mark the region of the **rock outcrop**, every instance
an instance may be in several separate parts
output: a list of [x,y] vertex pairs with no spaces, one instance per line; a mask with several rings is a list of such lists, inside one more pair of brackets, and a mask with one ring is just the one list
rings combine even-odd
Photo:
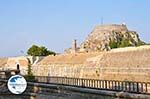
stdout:
[[[131,31],[127,29],[126,25],[122,24],[123,25],[111,24],[109,25],[104,25],[96,26],[94,29],[85,40],[81,45],[80,48],[80,50],[89,52],[94,51],[106,51],[111,49],[112,47],[117,47],[117,46],[121,47],[132,46],[136,46],[142,41],[139,38],[138,34],[134,31]],[[111,42],[114,43],[114,45],[111,46],[110,44]],[[117,45],[115,46],[115,42]]]

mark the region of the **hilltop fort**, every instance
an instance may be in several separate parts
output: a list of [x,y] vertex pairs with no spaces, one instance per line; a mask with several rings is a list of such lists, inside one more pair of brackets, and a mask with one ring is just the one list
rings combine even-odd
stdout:
[[124,24],[118,25],[120,24],[109,24],[105,25],[100,25],[96,26],[88,36],[81,44],[78,48],[77,45],[76,40],[74,40],[72,44],[72,48],[70,48],[64,51],[67,53],[82,52],[88,52],[103,51],[107,51],[113,48],[123,47],[132,46],[137,46],[143,43],[145,43],[140,40],[140,39],[138,35],[135,31],[128,30],[127,26]]

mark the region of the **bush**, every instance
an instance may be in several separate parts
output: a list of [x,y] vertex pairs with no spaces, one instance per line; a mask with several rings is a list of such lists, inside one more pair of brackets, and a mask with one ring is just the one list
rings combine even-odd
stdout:
[[124,47],[133,46],[130,44],[130,40],[125,39],[121,39],[118,41],[110,41],[109,45],[111,49],[116,48]]
[[117,42],[113,41],[110,41],[109,45],[111,49],[115,48],[119,47],[118,46]]
[[136,46],[146,45],[150,45],[145,43],[146,42],[140,41],[139,41],[137,45],[136,43]]
[[123,39],[118,47],[125,47],[132,46],[130,43],[130,41],[126,39]]

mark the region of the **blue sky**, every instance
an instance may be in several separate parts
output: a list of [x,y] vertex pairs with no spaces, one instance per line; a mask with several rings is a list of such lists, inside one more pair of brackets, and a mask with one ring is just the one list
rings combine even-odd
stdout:
[[[150,42],[150,35],[149,31],[150,27],[150,8],[149,3],[150,5],[150,0],[92,0],[0,0],[0,46],[1,44],[0,53],[0,57],[15,56],[21,55],[25,55],[28,48],[33,44],[41,45],[45,46],[49,49],[58,52],[63,52],[65,49],[70,47],[73,39],[77,39],[79,44],[84,40],[96,25],[101,24],[101,19],[103,16],[104,24],[114,23],[119,24],[125,22],[129,29],[137,31],[139,34],[140,38],[146,42]],[[19,51],[23,50],[24,54]]]

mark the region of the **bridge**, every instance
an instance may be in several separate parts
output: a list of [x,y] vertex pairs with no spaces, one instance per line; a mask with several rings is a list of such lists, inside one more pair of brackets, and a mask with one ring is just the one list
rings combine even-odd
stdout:
[[[23,94],[23,96],[33,97],[33,99],[40,99],[36,97],[44,98],[46,97],[54,99],[61,97],[61,99],[72,99],[72,98],[76,99],[77,97],[80,98],[85,99],[88,97],[92,97],[93,99],[98,98],[106,98],[106,99],[111,97],[112,98],[116,97],[119,98],[142,98],[140,99],[146,98],[150,98],[150,82],[140,82],[126,81],[108,80],[89,79],[80,78],[62,77],[43,76],[34,76],[34,79],[28,80],[28,86],[27,90]],[[20,98],[16,98],[20,96],[18,95],[16,96],[11,94],[8,90],[4,92],[0,92],[0,95],[7,97],[10,96],[15,98],[13,99],[22,99]],[[1,85],[4,84],[6,89],[6,85],[8,78],[3,76],[3,78],[0,78],[0,81]],[[42,96],[37,96],[40,94]]]

